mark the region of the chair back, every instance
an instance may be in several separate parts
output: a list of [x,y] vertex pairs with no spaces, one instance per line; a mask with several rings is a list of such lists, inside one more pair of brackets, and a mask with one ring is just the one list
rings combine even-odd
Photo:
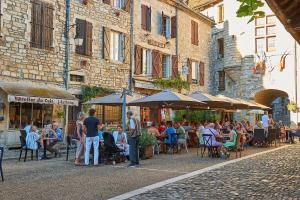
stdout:
[[202,134],[203,142],[204,142],[204,146],[208,146],[208,147],[212,146],[212,135],[210,134]]
[[71,138],[72,140],[71,136],[68,135],[67,138],[67,145],[70,146],[71,146]]
[[24,138],[23,136],[19,136],[20,140],[21,148],[27,147],[26,146],[26,137]]
[[267,141],[271,142],[276,140],[276,134],[277,130],[275,129],[269,129],[268,132],[267,137]]
[[242,134],[238,132],[237,131],[237,136],[235,144],[235,148],[238,149],[242,148],[241,147],[242,142],[241,144]]
[[106,132],[103,133],[104,145],[105,147],[109,147],[111,148],[116,146],[114,138],[110,133]]
[[21,129],[20,132],[21,136],[25,138],[26,138],[27,134],[25,130],[23,129]]
[[4,147],[0,147],[0,165],[1,167],[4,153]]
[[264,140],[265,138],[265,130],[263,129],[254,129],[254,139],[259,140]]

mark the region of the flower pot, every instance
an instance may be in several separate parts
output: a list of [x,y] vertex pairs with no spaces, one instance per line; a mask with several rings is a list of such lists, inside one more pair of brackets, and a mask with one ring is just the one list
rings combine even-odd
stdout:
[[145,148],[144,158],[145,157],[147,159],[149,159],[153,157],[153,146],[151,145],[147,145]]

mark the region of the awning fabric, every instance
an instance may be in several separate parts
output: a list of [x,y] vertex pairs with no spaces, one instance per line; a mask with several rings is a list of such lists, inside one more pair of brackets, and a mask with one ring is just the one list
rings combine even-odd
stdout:
[[61,88],[47,85],[39,83],[38,85],[33,85],[32,83],[26,82],[0,82],[0,87],[8,96],[8,102],[32,103],[47,104],[69,105],[70,106],[78,106],[78,99],[76,98],[71,94],[65,90]]

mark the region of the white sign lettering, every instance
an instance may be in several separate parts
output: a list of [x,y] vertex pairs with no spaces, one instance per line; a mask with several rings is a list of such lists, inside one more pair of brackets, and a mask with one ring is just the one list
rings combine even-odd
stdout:
[[17,96],[12,95],[8,95],[8,101],[11,102],[29,103],[47,104],[54,104],[63,105],[74,106],[78,106],[78,101],[76,100],[69,100],[61,99],[49,98],[35,97]]

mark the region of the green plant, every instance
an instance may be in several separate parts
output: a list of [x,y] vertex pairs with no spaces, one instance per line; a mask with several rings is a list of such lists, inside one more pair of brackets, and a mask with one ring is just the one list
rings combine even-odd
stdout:
[[181,92],[183,88],[184,89],[189,90],[190,88],[190,83],[187,81],[183,80],[179,77],[172,79],[170,79],[158,78],[153,81],[153,84],[157,87],[161,88],[162,89],[175,89],[179,91],[177,92]]
[[57,112],[57,117],[60,118],[64,118],[65,114],[65,112],[64,111],[61,111]]
[[146,129],[143,129],[141,132],[141,136],[139,138],[139,144],[141,148],[144,148],[149,145],[153,145],[151,146],[155,145],[156,140],[154,136],[148,133]]
[[187,121],[192,122],[199,122],[204,120],[213,121],[220,121],[222,116],[214,111],[204,110],[198,110],[194,111],[188,110],[179,110],[175,112],[175,115],[174,120],[176,121],[180,121],[184,120],[182,118],[183,115],[187,115]]
[[263,7],[264,5],[264,3],[260,0],[236,0],[241,3],[240,4],[239,8],[236,13],[237,15],[237,17],[245,17],[249,16],[251,17],[248,22],[249,23],[255,19],[255,18],[259,17],[263,17],[265,16],[265,12],[259,10],[259,8]]
[[93,98],[94,98],[98,96],[106,95],[110,94],[114,92],[114,90],[106,88],[99,87],[93,86],[83,86],[82,89],[82,98],[84,102],[91,100]]

